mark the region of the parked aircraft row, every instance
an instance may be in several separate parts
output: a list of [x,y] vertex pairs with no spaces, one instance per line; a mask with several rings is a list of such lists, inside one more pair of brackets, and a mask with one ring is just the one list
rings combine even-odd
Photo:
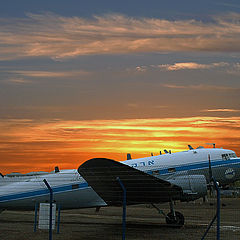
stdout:
[[206,196],[211,176],[213,176],[220,186],[225,186],[240,179],[240,158],[236,156],[235,151],[218,148],[202,148],[194,149],[189,146],[189,150],[170,154],[171,153],[137,159],[131,159],[120,162],[103,158],[97,158],[91,159],[82,164],[78,169],[66,170],[59,170],[49,173],[44,172],[36,174],[0,176],[0,211],[7,210],[33,210],[36,204],[49,201],[49,192],[43,181],[45,178],[53,190],[54,202],[63,209],[70,209],[94,207],[100,207],[114,205],[118,206],[122,204],[122,189],[119,183],[119,179],[126,188],[127,204],[136,204],[147,203],[154,204],[170,202],[170,212],[165,215],[167,223],[184,224],[184,216],[180,213],[175,211],[173,205],[173,201],[191,201]]

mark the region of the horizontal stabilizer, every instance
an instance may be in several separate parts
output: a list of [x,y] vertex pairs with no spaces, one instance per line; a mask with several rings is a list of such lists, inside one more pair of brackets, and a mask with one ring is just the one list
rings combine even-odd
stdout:
[[179,197],[182,193],[182,188],[161,179],[155,177],[129,166],[116,161],[110,159],[100,158],[95,158],[87,161],[81,165],[78,169],[79,173],[97,193],[108,205],[122,205],[122,189],[117,179],[118,177],[126,188],[127,204],[154,203],[166,202],[170,200],[170,198],[174,199]]

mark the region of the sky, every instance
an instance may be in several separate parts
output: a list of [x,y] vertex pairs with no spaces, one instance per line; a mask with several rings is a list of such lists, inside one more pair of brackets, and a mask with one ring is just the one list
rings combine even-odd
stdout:
[[216,143],[216,146],[234,150],[240,155],[240,28],[240,4],[238,0],[207,0],[199,1],[181,0],[119,1],[101,0],[78,1],[48,0],[37,1],[27,0],[10,0],[1,2],[0,15],[0,170],[3,174],[13,172],[50,171],[57,165],[62,169],[76,168],[85,161],[93,157],[106,157],[117,160],[126,160],[126,154],[130,152],[133,158],[157,155],[162,149],[170,149],[174,152],[186,150],[188,145],[210,147],[205,143]]

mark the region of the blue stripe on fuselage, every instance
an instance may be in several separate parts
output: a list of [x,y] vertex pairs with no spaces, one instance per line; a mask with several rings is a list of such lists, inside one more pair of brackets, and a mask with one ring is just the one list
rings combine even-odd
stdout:
[[[48,195],[49,193],[48,189],[40,189],[42,190],[38,190],[27,192],[25,192],[13,194],[2,196],[0,196],[0,203],[3,202],[15,200],[17,200],[34,197]],[[88,187],[87,181],[83,183],[74,183],[70,185],[60,186],[56,187],[52,187],[53,193],[57,193],[70,191],[74,191],[76,189],[72,189],[72,185],[76,185],[77,184],[79,185],[77,189],[82,189]]]
[[[208,161],[204,161],[206,162],[194,163],[189,164],[174,166],[169,166],[166,168],[160,168],[147,171],[147,173],[151,174],[153,170],[154,171],[159,171],[159,175],[164,175],[173,174],[167,170],[170,168],[175,168],[176,172],[193,170],[197,170],[209,168],[209,163]],[[227,166],[231,167],[233,165],[240,164],[240,159],[231,159],[227,160],[217,160],[211,161],[211,166],[214,167]],[[240,168],[240,165],[236,166]]]

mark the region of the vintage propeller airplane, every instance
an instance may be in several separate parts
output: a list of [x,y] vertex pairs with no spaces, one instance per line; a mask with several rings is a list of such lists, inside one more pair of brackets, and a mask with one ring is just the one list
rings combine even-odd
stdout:
[[126,197],[127,204],[138,204],[147,203],[154,204],[168,202],[170,203],[170,212],[165,215],[167,223],[182,225],[184,224],[184,217],[181,213],[174,210],[173,200],[189,201],[204,197],[207,193],[210,178],[213,176],[220,186],[225,186],[240,179],[240,158],[236,156],[235,151],[218,148],[206,148],[200,147],[194,150],[189,144],[189,150],[181,152],[173,153],[165,150],[166,154],[137,159],[132,159],[128,156],[129,160],[118,162],[110,159],[100,158],[91,159],[82,164],[78,169],[68,170],[59,170],[49,173],[30,174],[26,175],[0,176],[0,210],[10,209],[19,210],[33,210],[37,203],[48,202],[49,198],[49,192],[43,181],[45,178],[53,190],[53,198],[55,203],[61,206],[61,209],[70,209],[94,207],[98,208],[104,206],[115,205],[117,206],[122,204],[122,190],[117,179],[120,179],[126,189]]

